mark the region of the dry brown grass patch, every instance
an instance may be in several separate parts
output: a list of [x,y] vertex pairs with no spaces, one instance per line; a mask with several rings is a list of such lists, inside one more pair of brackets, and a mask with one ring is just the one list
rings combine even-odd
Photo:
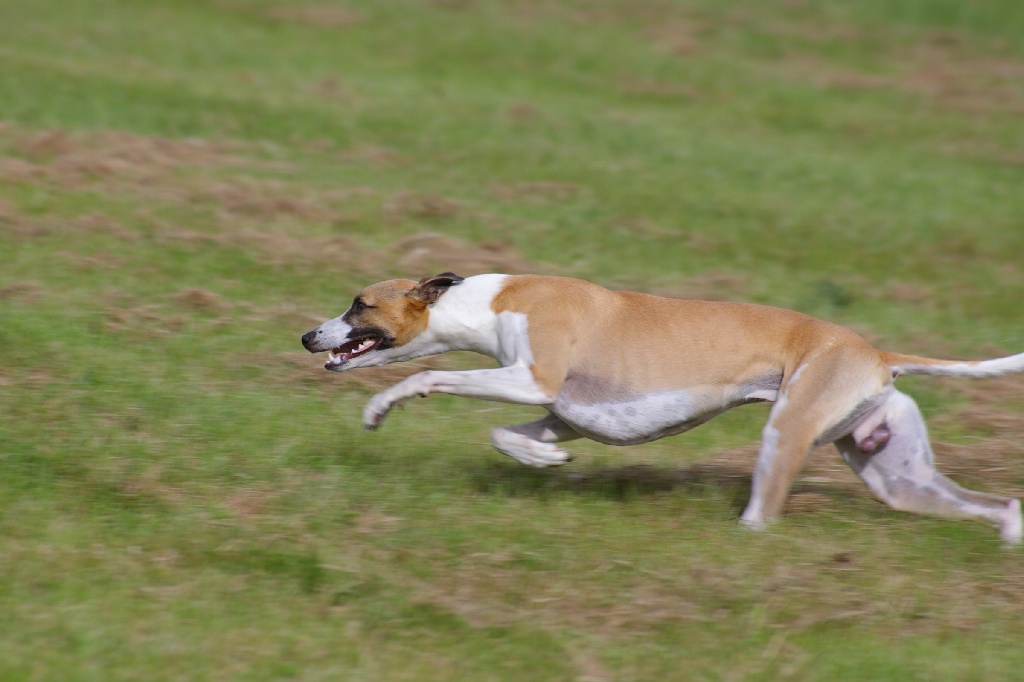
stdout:
[[896,65],[892,73],[867,73],[831,64],[821,57],[805,53],[795,53],[784,56],[779,63],[788,77],[796,76],[826,89],[862,91],[893,91],[922,97],[942,108],[969,114],[1024,113],[1024,64],[1013,61],[966,54],[959,50],[939,48],[925,44],[915,44],[903,49],[892,56],[891,64]]
[[[22,214],[11,204],[0,199],[0,228],[7,239],[29,239],[47,236],[53,232],[53,228],[46,220],[34,217],[29,217]],[[4,171],[5,163],[11,159],[0,159],[0,181],[5,179]]]
[[46,290],[44,286],[38,282],[32,281],[17,281],[0,287],[0,300],[15,300],[24,303],[31,303],[40,299],[44,294]]
[[[350,219],[339,209],[357,192],[344,190],[316,191],[279,182],[242,177],[226,182],[211,177],[211,173],[223,167],[265,168],[274,164],[261,158],[261,151],[253,145],[214,139],[167,139],[114,131],[95,132],[35,131],[13,129],[11,148],[15,156],[0,159],[0,180],[16,183],[41,184],[68,190],[130,195],[168,203],[194,206],[213,205],[219,213],[217,222],[230,231],[247,228],[254,221],[303,221],[341,225]],[[141,235],[110,217],[93,212],[67,222],[51,217],[39,219],[23,216],[7,203],[0,205],[0,223],[8,224],[21,236],[29,237],[71,231],[108,235],[123,241],[136,241]],[[176,231],[161,220],[147,214],[147,221],[160,233]]]
[[434,232],[422,232],[400,239],[390,250],[396,266],[410,277],[423,276],[443,271],[451,271],[463,276],[495,272],[511,274],[542,273],[550,269],[522,257],[512,246],[499,242],[486,242],[470,244],[454,237]]
[[237,217],[258,218],[265,221],[283,217],[321,223],[340,224],[345,219],[334,205],[334,197],[324,195],[310,196],[309,192],[279,182],[243,180],[229,182],[206,182],[189,190],[186,198],[191,202],[212,203],[225,213],[225,218],[230,221]]
[[701,274],[686,277],[680,285],[671,288],[659,287],[652,289],[649,293],[670,298],[693,300],[724,301],[740,301],[748,298],[751,276],[746,273],[740,273],[721,271],[712,271]]
[[394,223],[408,217],[424,219],[439,219],[454,216],[460,209],[458,203],[446,197],[408,192],[401,192],[390,197],[386,203],[384,209],[385,216]]
[[517,123],[527,123],[535,121],[541,118],[543,112],[537,105],[527,102],[520,102],[510,106],[505,110],[505,114],[508,119]]
[[167,316],[160,305],[154,304],[139,304],[125,307],[108,307],[105,312],[106,319],[104,327],[108,332],[115,334],[129,334],[143,338],[155,338],[171,336],[178,333],[186,322],[182,316]]
[[668,99],[696,101],[704,98],[704,94],[697,88],[689,84],[676,81],[669,81],[647,78],[638,78],[634,76],[627,76],[619,79],[618,88],[623,92],[633,95],[653,97]]
[[145,339],[171,336],[180,332],[191,316],[198,312],[228,313],[236,306],[216,293],[193,287],[156,300],[141,301],[135,296],[126,292],[115,293],[107,298],[104,328],[112,334],[126,334]]
[[162,230],[158,237],[160,243],[175,244],[194,249],[201,249],[213,246],[218,247],[236,248],[250,253],[260,262],[271,265],[329,269],[337,272],[359,270],[374,258],[360,249],[353,240],[345,236],[317,237],[300,236],[281,231],[260,231],[249,229],[239,229],[229,232],[199,232],[177,229]]
[[239,520],[244,522],[255,520],[267,514],[267,505],[279,496],[279,492],[251,488],[235,491],[224,501],[223,506]]
[[55,131],[18,131],[13,134],[13,149],[20,158],[7,158],[0,166],[0,176],[12,181],[27,180],[40,180],[71,189],[81,189],[97,183],[115,180],[136,186],[145,186],[182,167],[240,165],[239,146],[226,141],[201,139],[179,140],[145,136],[119,131],[106,131],[92,133]]
[[406,157],[392,149],[380,146],[364,145],[348,148],[340,153],[340,160],[344,162],[375,167],[383,167],[403,164],[407,162]]
[[115,219],[99,213],[90,213],[79,216],[68,223],[69,230],[93,234],[97,234],[111,237],[123,242],[131,242],[138,241],[141,236],[139,232],[125,227]]
[[188,308],[201,311],[222,312],[229,310],[232,306],[222,297],[212,292],[201,289],[194,288],[184,290],[172,296],[172,299],[178,303]]
[[988,438],[965,444],[957,443],[933,442],[933,448],[936,454],[937,469],[973,487],[982,487],[987,490],[1017,497],[1024,495],[1024,447],[1018,439],[996,438]]
[[167,484],[161,480],[163,473],[162,468],[153,465],[140,474],[128,475],[118,474],[114,486],[118,494],[130,498],[142,500],[154,500],[169,506],[178,507],[185,505],[188,501],[189,495],[186,491],[178,487]]
[[495,183],[490,186],[491,191],[495,196],[504,201],[518,201],[532,203],[557,203],[567,201],[577,196],[582,190],[582,186],[573,183],[545,181],[528,181],[512,183]]

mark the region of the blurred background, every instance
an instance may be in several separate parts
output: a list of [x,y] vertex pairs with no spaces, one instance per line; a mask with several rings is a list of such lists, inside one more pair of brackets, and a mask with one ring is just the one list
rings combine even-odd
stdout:
[[[378,434],[360,430],[360,409],[372,393],[417,370],[490,366],[489,359],[457,354],[335,376],[300,348],[299,335],[345,310],[360,287],[387,278],[489,272],[557,274],[668,296],[757,302],[788,307],[846,324],[885,349],[942,357],[991,357],[1024,350],[1024,8],[1018,0],[800,0],[713,2],[698,0],[311,0],[3,0],[0,4],[0,677],[6,680],[235,679],[368,680],[1018,679],[1024,658],[1017,631],[1024,612],[1024,561],[983,524],[904,516],[876,503],[829,448],[813,454],[782,521],[765,535],[737,530],[766,406],[747,406],[683,436],[640,447],[571,443],[577,461],[557,471],[528,471],[489,448],[490,427],[537,417],[537,410],[436,396],[394,413]],[[1024,490],[1024,377],[980,381],[900,380],[926,411],[941,469],[967,486],[1020,496]]]

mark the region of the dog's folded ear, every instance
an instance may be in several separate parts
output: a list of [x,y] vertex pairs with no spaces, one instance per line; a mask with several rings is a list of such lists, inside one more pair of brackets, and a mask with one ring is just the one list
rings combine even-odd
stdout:
[[417,284],[407,295],[412,298],[429,305],[433,303],[452,286],[456,285],[464,281],[464,278],[450,272],[445,272],[437,275],[421,279]]

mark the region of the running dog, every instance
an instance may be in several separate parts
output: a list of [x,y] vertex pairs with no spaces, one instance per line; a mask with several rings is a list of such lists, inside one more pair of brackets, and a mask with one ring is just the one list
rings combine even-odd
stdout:
[[375,395],[363,410],[364,427],[375,430],[393,407],[411,398],[437,393],[545,407],[548,415],[531,423],[494,428],[490,440],[497,450],[533,467],[557,466],[572,459],[557,443],[583,437],[611,445],[639,444],[687,431],[740,404],[773,401],[755,466],[751,496],[740,523],[759,530],[780,514],[796,475],[813,447],[831,442],[877,497],[895,509],[928,514],[986,519],[997,526],[1004,541],[1015,544],[1022,540],[1021,503],[1016,499],[964,489],[936,470],[925,425],[915,401],[894,388],[894,378],[907,374],[988,377],[1024,370],[1024,353],[986,361],[947,361],[879,351],[849,329],[796,312],[762,305],[672,299],[643,294],[612,291],[578,279],[529,275],[487,274],[464,278],[448,272],[418,280],[391,279],[363,289],[346,312],[302,336],[302,345],[312,353],[327,352],[326,370],[340,372],[457,350],[471,350],[497,359],[500,368],[465,371],[422,371]]

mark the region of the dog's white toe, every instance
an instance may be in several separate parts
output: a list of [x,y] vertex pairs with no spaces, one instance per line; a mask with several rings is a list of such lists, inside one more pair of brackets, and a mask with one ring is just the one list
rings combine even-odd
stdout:
[[528,448],[517,457],[515,454],[509,453],[521,462],[530,466],[541,468],[545,467],[560,466],[569,462],[572,458],[567,451],[553,444],[543,443],[534,441],[535,444]]
[[525,465],[539,468],[564,465],[572,460],[571,454],[554,444],[539,441],[503,428],[499,428],[492,432],[491,441],[493,446],[498,450]]
[[363,425],[366,430],[375,430],[381,423],[393,405],[388,399],[382,398],[382,394],[376,394],[369,402],[364,409],[363,414]]

